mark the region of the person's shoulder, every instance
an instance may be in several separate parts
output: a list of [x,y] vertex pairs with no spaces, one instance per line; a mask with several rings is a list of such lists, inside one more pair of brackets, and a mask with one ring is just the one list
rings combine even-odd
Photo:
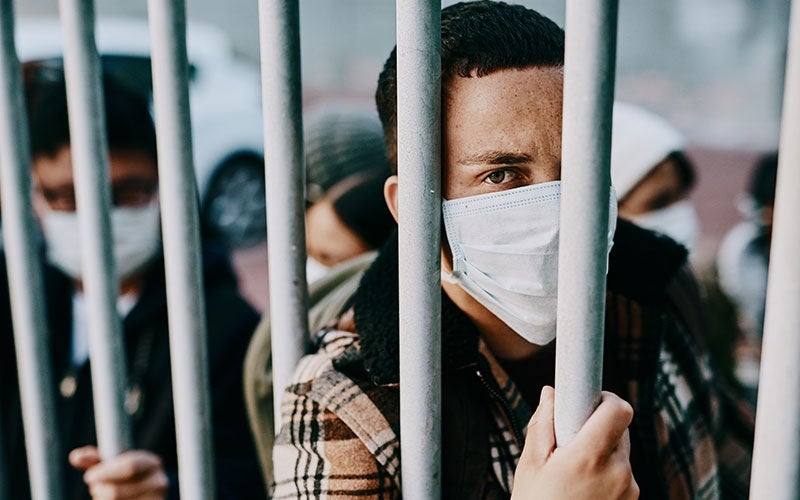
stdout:
[[329,401],[339,393],[348,392],[361,392],[366,388],[364,380],[345,368],[351,360],[358,357],[360,339],[357,333],[338,329],[323,329],[315,336],[316,348],[314,352],[303,357],[298,363],[285,391],[301,395],[305,395],[319,402]]
[[634,300],[644,305],[654,305],[662,303],[667,297],[670,285],[687,263],[688,251],[681,245],[665,235],[645,229],[623,219],[618,219],[613,246],[609,256],[609,267],[607,279],[609,290]]
[[[358,357],[359,339],[358,334],[343,330],[331,329],[320,332],[316,352],[302,357],[284,391],[281,407],[283,422],[280,434],[276,437],[275,456],[282,456],[289,450],[305,449],[326,450],[327,444],[335,442],[337,452],[325,458],[342,466],[338,461],[343,458],[349,466],[363,467],[378,465],[392,478],[397,479],[399,472],[399,433],[397,416],[399,409],[397,387],[377,384],[350,368]],[[297,429],[319,427],[322,431],[313,435],[309,433],[298,434]],[[341,450],[349,450],[354,456],[342,457]],[[278,470],[280,466],[276,465],[276,480],[285,473]]]
[[[332,329],[323,331],[318,334],[316,351],[301,358],[285,390],[292,397],[313,401],[322,409],[328,409],[352,428],[369,429],[370,425],[365,422],[384,421],[388,426],[396,422],[390,417],[396,413],[399,402],[397,384],[379,384],[369,378],[359,363],[360,355],[360,339],[357,333],[344,330]],[[370,440],[369,435],[359,436]]]

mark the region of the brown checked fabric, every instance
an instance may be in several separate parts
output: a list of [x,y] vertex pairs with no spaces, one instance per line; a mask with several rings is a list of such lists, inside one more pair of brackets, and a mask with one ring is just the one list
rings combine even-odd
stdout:
[[[606,315],[604,388],[615,392],[632,404],[636,413],[631,427],[632,465],[644,499],[747,498],[753,419],[745,408],[728,399],[713,379],[704,352],[698,347],[696,314],[688,309],[696,292],[687,280],[684,251],[678,252],[671,243],[621,223],[612,252]],[[366,273],[352,301],[353,307],[334,328],[319,332],[317,352],[302,359],[284,396],[282,410],[284,424],[273,451],[275,474],[274,498],[401,498],[401,466],[399,444],[399,390],[397,370],[396,239],[390,241]],[[526,387],[524,395],[480,340],[468,319],[443,295],[442,311],[443,375],[443,498],[509,498],[526,426],[536,402],[528,394],[538,386]],[[652,272],[646,258],[640,267],[625,251],[632,239],[639,247],[651,245],[648,260],[669,263]],[[647,280],[645,288],[636,286],[637,280]],[[671,251],[673,259],[663,257]]]

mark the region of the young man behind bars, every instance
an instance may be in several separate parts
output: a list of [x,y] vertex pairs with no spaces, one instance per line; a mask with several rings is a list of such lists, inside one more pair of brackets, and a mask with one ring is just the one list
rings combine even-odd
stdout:
[[[442,157],[444,241],[442,245],[443,497],[451,498],[521,498],[635,498],[687,498],[746,497],[752,421],[739,421],[717,394],[703,354],[694,340],[703,328],[691,309],[697,302],[695,283],[686,268],[686,249],[670,240],[616,219],[610,221],[613,234],[608,281],[604,375],[605,394],[603,402],[571,444],[554,451],[553,422],[554,344],[564,41],[563,31],[549,20],[526,8],[485,1],[453,5],[442,11]],[[400,497],[401,474],[398,387],[397,239],[385,245],[338,319],[316,335],[318,351],[302,360],[285,394],[282,409],[284,424],[274,447],[275,498]],[[380,76],[376,95],[390,157],[396,166],[396,56],[393,51]],[[397,176],[386,181],[386,201],[397,218]],[[740,425],[730,433],[728,418]]]
[[[91,498],[146,499],[178,498],[176,442],[171,380],[164,265],[161,249],[155,133],[146,99],[109,80],[104,82],[107,133],[110,150],[110,177],[113,207],[110,213],[114,261],[120,280],[117,308],[123,321],[128,388],[124,404],[132,425],[134,449],[108,461],[101,461],[97,451],[88,355],[87,308],[81,289],[82,264],[73,177],[65,87],[63,83],[47,84],[31,96],[29,89],[35,211],[42,226],[49,265],[44,270],[54,381],[58,389],[57,422],[62,450],[55,450],[63,467],[63,499],[72,500]],[[241,377],[244,353],[258,316],[240,296],[225,254],[206,245],[204,249],[204,294],[206,303],[215,471],[218,499],[265,498],[265,494],[245,413]],[[10,469],[12,499],[29,498],[23,431],[16,385],[16,366],[10,326],[0,326],[2,379],[0,383],[4,432],[2,440]]]

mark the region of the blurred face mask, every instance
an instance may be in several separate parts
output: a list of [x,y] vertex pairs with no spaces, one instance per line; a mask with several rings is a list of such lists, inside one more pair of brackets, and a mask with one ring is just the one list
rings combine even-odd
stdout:
[[329,267],[321,263],[312,257],[308,257],[307,260],[306,272],[307,282],[312,283],[320,279],[326,275],[330,269]]
[[[560,181],[512,189],[507,191],[457,199],[443,202],[443,211],[446,233],[452,253],[453,272],[442,276],[443,280],[456,283],[476,300],[530,343],[544,345],[552,341],[556,334],[556,316],[560,202]],[[608,247],[610,251],[616,224],[616,198],[612,189],[609,205]]]
[[[114,207],[111,213],[111,225],[113,237],[113,253],[117,275],[120,281],[131,277],[146,267],[156,256],[161,246],[159,204],[156,199],[146,205],[139,207]],[[73,279],[81,279],[82,273],[80,234],[77,212],[47,210],[41,217],[44,232],[47,242],[47,253],[49,261]]]
[[694,249],[700,234],[700,223],[693,204],[687,200],[683,200],[658,210],[631,217],[632,222],[642,227],[665,234],[686,247],[690,252]]

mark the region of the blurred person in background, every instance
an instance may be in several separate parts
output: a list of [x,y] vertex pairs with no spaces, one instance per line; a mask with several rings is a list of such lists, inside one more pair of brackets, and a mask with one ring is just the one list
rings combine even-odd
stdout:
[[[51,337],[51,352],[58,391],[57,414],[62,450],[52,453],[62,453],[64,498],[71,500],[94,498],[178,498],[179,484],[170,362],[164,266],[162,252],[155,130],[146,100],[108,79],[103,81],[113,209],[110,214],[113,258],[119,279],[118,311],[122,322],[127,366],[125,407],[132,424],[133,449],[109,460],[101,460],[96,445],[88,339],[88,308],[83,294],[80,232],[76,209],[65,86],[62,81],[39,89],[29,106],[35,212],[43,230],[47,264],[44,269],[47,315]],[[252,438],[247,425],[241,383],[241,371],[245,350],[258,317],[239,295],[226,255],[215,248],[203,247],[204,294],[206,306],[214,461],[218,499],[265,498]],[[16,362],[13,349],[3,351],[2,407],[5,428],[3,438],[11,466],[12,498],[29,498],[23,431],[16,380]],[[1,334],[10,338],[10,328]]]
[[[308,113],[304,131],[306,172],[307,225],[325,221],[328,210],[320,207],[314,209],[315,205],[325,197],[327,192],[347,178],[360,173],[371,174],[384,179],[391,174],[383,138],[381,124],[375,111],[340,104],[324,104]],[[307,279],[310,284],[324,276],[332,265],[345,260],[340,258],[318,260],[321,236],[307,231],[307,235],[316,241],[308,246]],[[337,234],[332,244],[340,239],[342,233],[336,233],[341,227],[334,228],[324,223],[316,226],[328,235]],[[359,192],[367,196],[365,208],[370,207],[374,196],[367,187],[362,187]],[[331,197],[323,205],[330,207]],[[329,223],[337,220],[328,218]],[[348,199],[355,200],[351,194]]]
[[734,350],[735,364],[734,372],[736,379],[754,403],[760,365],[760,352],[766,300],[767,284],[778,161],[777,152],[763,156],[754,166],[746,194],[739,203],[739,209],[745,219],[732,228],[724,237],[717,256],[717,271],[720,288],[733,304],[740,333]]
[[613,113],[611,168],[612,184],[615,188],[619,203],[619,216],[640,226],[666,235],[686,247],[690,252],[694,249],[700,234],[699,220],[689,196],[696,182],[695,168],[684,153],[685,139],[678,130],[664,119],[645,109],[628,103],[615,102]]
[[387,174],[377,173],[353,175],[338,183],[320,199],[308,208],[306,215],[306,240],[308,257],[325,267],[325,271],[357,256],[380,248],[397,225],[384,202],[383,189]]
[[[619,216],[647,229],[666,235],[682,245],[692,254],[696,248],[700,235],[700,223],[693,204],[689,197],[696,183],[696,170],[684,153],[686,140],[678,130],[663,118],[641,107],[623,102],[616,102],[613,111],[611,170],[612,183],[616,189],[619,202]],[[702,318],[698,318],[703,326],[696,340],[709,351],[711,363],[718,376],[727,383],[726,388],[739,388],[733,371],[736,364],[734,350],[739,335],[734,308],[718,287],[715,270],[710,266],[696,265],[701,282]],[[741,392],[736,390],[729,395],[738,401],[734,394]],[[684,307],[687,311],[693,307]]]
[[[309,283],[309,321],[312,332],[340,314],[349,296],[356,288],[362,274],[375,257],[376,251],[395,230],[396,224],[384,201],[383,194],[384,182],[391,173],[384,142],[381,124],[376,114],[358,108],[328,105],[312,112],[307,121],[305,136],[308,205],[306,211],[307,278]],[[271,329],[269,316],[264,314],[249,346],[245,363],[245,398],[263,472],[269,486],[272,476],[272,453],[274,428],[271,365]]]

